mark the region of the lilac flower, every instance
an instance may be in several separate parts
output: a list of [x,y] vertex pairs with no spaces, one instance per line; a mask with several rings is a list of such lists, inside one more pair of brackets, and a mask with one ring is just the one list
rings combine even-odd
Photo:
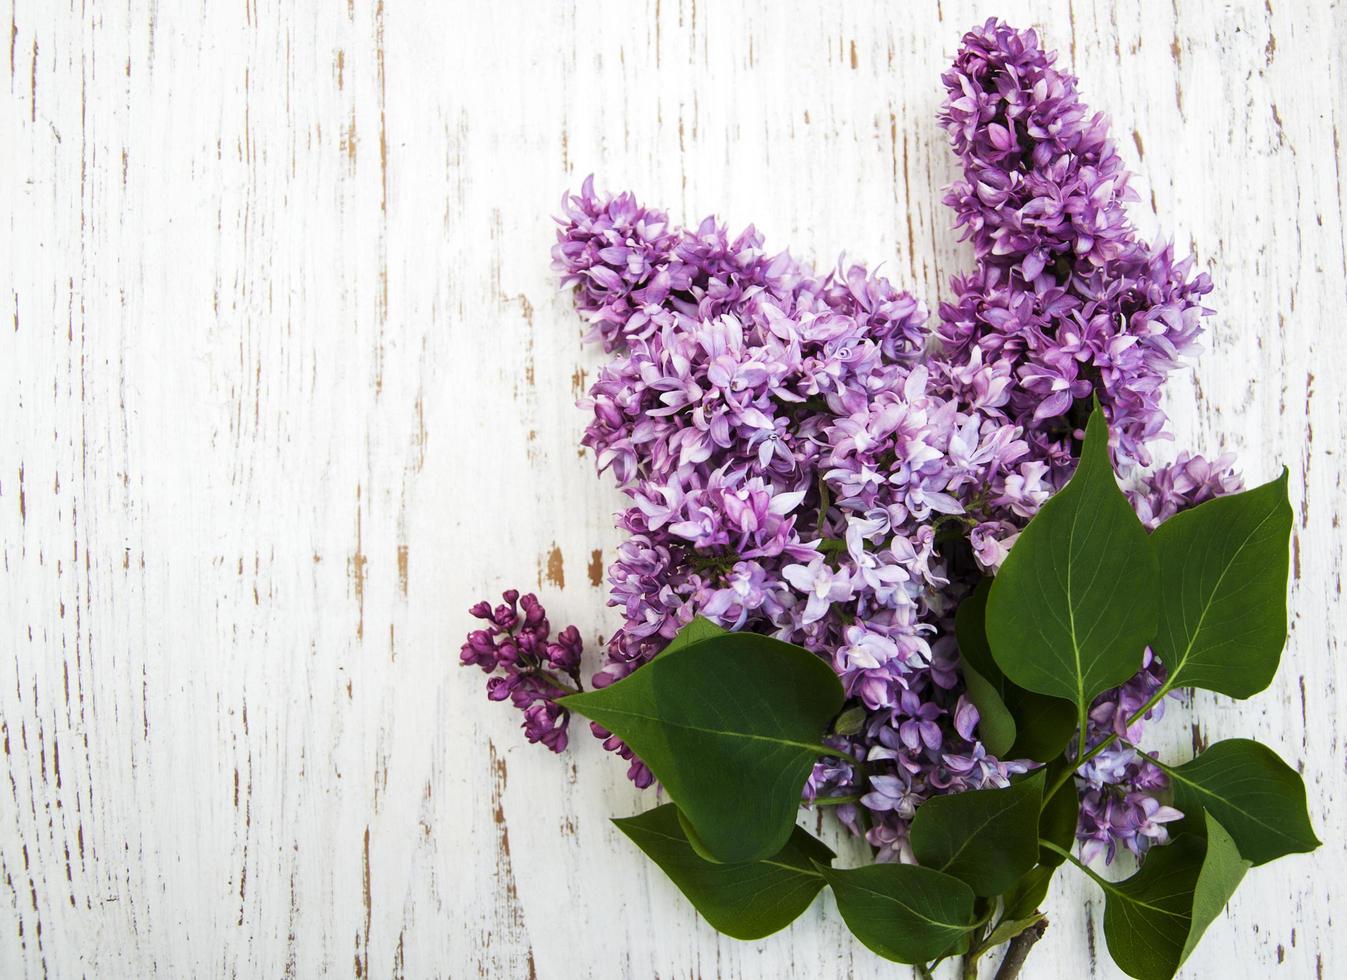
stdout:
[[915,816],[916,808],[924,799],[914,791],[911,775],[900,769],[896,775],[878,775],[870,779],[871,791],[862,798],[861,803],[872,811],[892,811],[901,817],[908,820]]
[[1055,55],[1041,51],[1034,31],[1017,31],[994,19],[969,33],[944,80],[948,94],[942,118],[964,175],[947,189],[946,199],[979,261],[975,273],[953,279],[955,299],[941,308],[940,338],[956,362],[977,353],[986,360],[1008,361],[1020,382],[1010,394],[1007,416],[1023,426],[1035,456],[1050,464],[1058,485],[1073,465],[1074,411],[1096,389],[1109,411],[1119,463],[1146,465],[1151,459],[1145,444],[1163,433],[1165,421],[1158,394],[1167,374],[1195,354],[1200,318],[1210,313],[1199,302],[1212,287],[1206,275],[1190,276],[1191,262],[1175,262],[1171,247],[1140,242],[1128,220],[1123,205],[1132,198],[1127,174],[1101,115],[1090,115],[1077,96],[1075,78],[1055,67]]
[[844,570],[836,571],[825,566],[823,556],[813,558],[809,565],[791,564],[781,569],[782,577],[795,588],[808,596],[806,607],[801,620],[801,625],[808,625],[821,619],[831,608],[833,604],[849,601],[855,593],[849,573]]
[[[566,748],[569,712],[556,703],[556,699],[583,687],[578,677],[583,643],[576,627],[568,626],[552,640],[545,610],[533,594],[521,595],[514,589],[503,593],[504,602],[493,609],[487,602],[479,602],[470,609],[471,615],[486,622],[488,627],[471,632],[461,649],[460,660],[463,665],[474,665],[493,675],[487,682],[488,698],[497,701],[510,700],[524,715],[522,727],[529,742],[542,744],[558,754]],[[576,684],[573,689],[557,678],[558,671]]]
[[1102,789],[1088,791],[1082,799],[1081,821],[1078,836],[1082,843],[1082,859],[1088,863],[1102,856],[1107,863],[1115,858],[1119,843],[1137,856],[1142,856],[1152,845],[1167,843],[1168,835],[1165,824],[1181,819],[1183,814],[1175,809],[1162,804],[1152,796],[1138,792],[1122,794]]

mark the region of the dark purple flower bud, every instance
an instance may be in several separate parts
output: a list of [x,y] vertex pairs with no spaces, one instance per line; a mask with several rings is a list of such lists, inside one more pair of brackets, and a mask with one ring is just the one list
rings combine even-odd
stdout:
[[523,729],[528,740],[533,743],[541,742],[554,752],[562,752],[567,745],[566,728],[570,714],[551,701],[542,700],[524,710]]
[[519,654],[516,639],[508,637],[499,641],[495,652],[499,664],[507,668],[513,667],[518,662]]
[[483,630],[477,630],[469,634],[465,643],[461,649],[460,660],[465,665],[478,665],[488,672],[495,669],[498,663],[498,659],[493,638],[490,634]]
[[508,630],[513,628],[517,621],[518,617],[512,605],[500,604],[494,610],[492,616],[492,621],[500,630]]
[[523,596],[519,603],[524,611],[524,624],[529,627],[533,627],[545,621],[546,612],[534,594],[530,593]]

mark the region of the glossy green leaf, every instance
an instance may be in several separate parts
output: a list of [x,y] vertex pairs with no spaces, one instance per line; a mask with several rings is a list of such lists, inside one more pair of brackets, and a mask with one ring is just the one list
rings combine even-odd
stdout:
[[960,602],[955,614],[955,630],[961,658],[966,661],[981,675],[999,686],[1003,679],[1003,673],[993,657],[986,635],[986,614],[987,602],[993,579],[982,577],[972,592]]
[[1009,888],[1038,861],[1038,820],[1045,774],[1041,769],[1005,788],[969,791],[931,798],[918,807],[911,829],[911,845],[919,864],[950,874],[969,885],[978,896],[997,896]]
[[[1038,833],[1041,839],[1052,842],[1060,848],[1069,851],[1075,842],[1079,815],[1079,796],[1073,779],[1069,779],[1048,799],[1044,801],[1039,820]],[[1065,859],[1055,851],[1043,847],[1038,855],[1040,863],[1052,868],[1058,867]],[[1068,763],[1060,760],[1046,768],[1047,785],[1052,785]]]
[[682,832],[689,845],[698,856],[705,861],[716,864],[724,863],[717,858],[703,842],[695,829],[684,814],[674,806],[675,813]]
[[841,684],[828,664],[804,649],[756,634],[733,633],[712,637],[667,651],[611,687],[562,698],[560,704],[599,723],[621,737],[651,770],[686,817],[705,850],[723,862],[747,862],[769,857],[782,849],[793,830],[802,788],[816,758],[831,751],[820,743],[826,727],[844,702]]
[[1190,762],[1174,768],[1160,763],[1170,777],[1176,807],[1191,815],[1203,810],[1212,814],[1233,838],[1241,856],[1256,866],[1288,854],[1312,851],[1321,845],[1312,828],[1308,813],[1305,787],[1300,775],[1270,749],[1260,743],[1245,739],[1232,739],[1216,743]]
[[962,881],[930,868],[892,863],[878,864],[850,870],[819,869],[832,889],[840,912],[849,929],[866,946],[884,958],[906,964],[924,963],[950,953],[968,935],[974,921],[974,894]]
[[995,660],[1007,677],[1028,690],[1070,701],[1081,716],[1096,695],[1125,681],[1139,670],[1144,649],[1154,635],[1159,600],[1157,563],[1147,535],[1117,483],[1109,461],[1107,427],[1098,406],[1090,415],[1079,465],[1068,485],[1047,501],[1017,539],[990,588],[985,626]]
[[1180,965],[1188,959],[1208,927],[1212,924],[1224,909],[1251,865],[1239,853],[1236,844],[1221,824],[1208,813],[1206,817],[1206,843],[1202,866],[1194,891],[1190,926],[1180,957]]
[[1077,728],[1077,711],[1072,703],[1019,688],[1006,678],[992,656],[985,632],[986,603],[992,580],[983,578],[972,593],[961,602],[956,613],[956,632],[961,656],[960,669],[965,679],[968,697],[978,709],[980,718],[978,732],[989,753],[1002,758],[1047,761],[1060,756]]
[[961,659],[959,668],[965,682],[966,694],[978,711],[977,733],[989,754],[1003,758],[1015,743],[1017,732],[1015,720],[1002,699],[998,690],[966,661]]
[[828,865],[835,856],[831,850],[797,826],[781,852],[761,861],[733,864],[707,862],[699,857],[686,838],[674,804],[666,804],[638,815],[612,822],[663,870],[712,927],[734,938],[744,940],[760,939],[791,924],[812,902],[825,883],[815,864]]
[[1060,756],[1076,732],[1078,724],[1075,706],[1067,701],[1020,688],[1006,681],[1005,703],[1015,721],[1017,733],[1015,741],[1003,757],[1010,759],[1029,759],[1045,763]]
[[691,621],[681,628],[675,637],[661,652],[661,656],[674,652],[686,646],[708,639],[730,635],[728,631],[702,616],[695,616]]
[[1206,815],[1207,839],[1185,834],[1168,845],[1151,849],[1137,874],[1121,882],[1113,883],[1092,875],[1106,893],[1104,931],[1110,954],[1119,967],[1137,980],[1170,980],[1233,893],[1250,864],[1241,858],[1232,839],[1210,814]]
[[1198,687],[1244,699],[1266,688],[1276,672],[1287,633],[1286,595],[1292,513],[1287,497],[1287,475],[1284,469],[1281,478],[1243,493],[1215,498],[1169,519],[1158,528],[1152,539],[1159,559],[1162,599],[1154,649],[1170,671],[1171,687]]
[[1047,895],[1056,867],[1040,864],[1029,871],[1004,894],[1003,919],[1010,921],[1029,919],[1033,916]]

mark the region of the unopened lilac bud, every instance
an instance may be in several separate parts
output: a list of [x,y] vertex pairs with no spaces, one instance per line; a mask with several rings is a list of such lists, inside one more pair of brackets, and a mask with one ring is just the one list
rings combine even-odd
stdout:
[[534,594],[530,593],[523,596],[519,603],[524,612],[523,620],[526,626],[535,626],[545,620],[546,613]]

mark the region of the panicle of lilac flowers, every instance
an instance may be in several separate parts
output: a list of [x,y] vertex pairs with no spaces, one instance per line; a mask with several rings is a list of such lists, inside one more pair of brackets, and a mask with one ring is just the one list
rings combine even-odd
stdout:
[[[557,699],[582,687],[579,675],[583,643],[576,626],[567,626],[553,640],[546,612],[533,593],[520,597],[518,590],[506,590],[502,603],[494,607],[484,600],[473,605],[469,611],[473,617],[485,621],[486,627],[470,632],[460,651],[462,665],[476,665],[491,676],[486,685],[490,700],[509,701],[524,714],[522,727],[529,742],[543,744],[557,754],[566,748],[569,712],[557,703]],[[574,682],[574,689],[556,677],[559,672]]]
[[940,338],[954,361],[969,358],[976,349],[984,360],[1007,362],[1017,379],[1005,412],[1022,426],[1034,457],[1048,462],[1057,485],[1074,467],[1074,441],[1094,390],[1109,411],[1117,461],[1123,466],[1150,464],[1148,442],[1163,434],[1167,419],[1160,405],[1160,390],[1167,374],[1196,355],[1201,318],[1210,313],[1200,302],[1212,286],[1206,274],[1193,275],[1191,260],[1176,261],[1171,247],[1140,241],[1123,205],[1133,199],[1128,172],[1109,137],[1107,120],[1080,102],[1074,76],[1055,67],[1055,54],[1041,50],[1036,34],[993,20],[967,33],[951,68],[943,77],[948,94],[941,117],[964,175],[948,188],[945,199],[977,257],[976,271],[953,279],[954,300],[941,306]]
[[[952,591],[950,562],[936,545],[940,527],[953,536],[1002,511],[1029,517],[1047,496],[1043,463],[1030,460],[1014,425],[996,412],[1014,379],[1008,370],[978,363],[925,365],[926,311],[915,299],[857,265],[821,275],[783,253],[768,259],[755,230],[734,237],[710,218],[691,231],[672,227],[661,213],[645,211],[628,195],[600,198],[588,180],[568,204],[554,256],[579,308],[603,326],[595,336],[616,356],[599,374],[584,404],[593,414],[584,441],[631,501],[617,521],[628,534],[610,568],[611,600],[625,618],[593,683],[604,687],[647,662],[695,615],[801,644],[829,658],[851,696],[869,712],[864,730],[850,745],[868,766],[865,780],[846,762],[825,759],[810,780],[805,796],[864,796],[868,802],[840,806],[837,814],[893,859],[902,854],[910,812],[882,805],[880,793],[902,779],[912,798],[1004,783],[1024,765],[990,758],[976,738],[976,712],[960,698],[951,620],[956,600],[978,567],[969,559]],[[632,779],[648,784],[651,774],[612,733],[596,728],[606,747],[631,760]],[[662,276],[672,285],[659,296],[645,287]],[[591,285],[596,276],[615,285],[599,298]],[[613,296],[643,293],[640,305]]]
[[[1025,524],[1072,473],[1091,394],[1098,391],[1115,433],[1114,457],[1130,479],[1132,503],[1147,526],[1239,485],[1229,460],[1187,455],[1151,472],[1150,442],[1167,434],[1159,395],[1166,376],[1194,355],[1209,281],[1165,246],[1140,241],[1126,216],[1129,177],[1101,116],[1091,114],[1035,35],[994,20],[968,33],[945,80],[948,96],[941,117],[964,173],[945,195],[975,256],[931,330],[923,304],[864,266],[847,264],[823,273],[783,252],[772,255],[752,226],[735,236],[713,217],[686,229],[628,194],[600,195],[591,178],[564,200],[552,262],[608,361],[581,404],[591,415],[583,441],[628,499],[616,522],[627,535],[608,570],[611,603],[624,617],[592,682],[602,688],[647,663],[695,616],[799,644],[828,659],[865,721],[851,734],[828,737],[840,755],[818,762],[804,788],[805,801],[830,799],[841,822],[871,842],[881,860],[912,860],[907,827],[917,805],[934,795],[1003,785],[1030,763],[992,758],[978,738],[978,713],[962,694],[952,613],[982,575],[995,573]],[[525,710],[525,733],[559,752],[567,737],[556,672],[578,681],[579,639],[551,641],[537,600],[507,592],[505,606],[473,608],[490,625],[470,635],[462,659],[494,673],[488,692]],[[1080,769],[1081,839],[1086,857],[1145,851],[1179,814],[1161,802],[1164,773],[1130,747],[1117,742]],[[1163,683],[1163,669],[1148,656],[1144,670],[1091,706],[1085,741],[1092,746],[1124,726]],[[590,725],[639,787],[653,782],[651,771],[612,732]],[[1158,704],[1125,733],[1133,743]]]

